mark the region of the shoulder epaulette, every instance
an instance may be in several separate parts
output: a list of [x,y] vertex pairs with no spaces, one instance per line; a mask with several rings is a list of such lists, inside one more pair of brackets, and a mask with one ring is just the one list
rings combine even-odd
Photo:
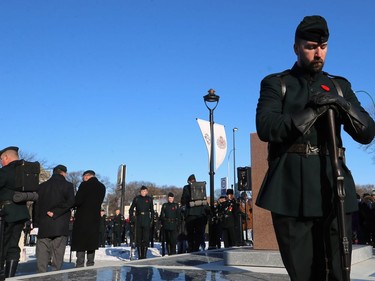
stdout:
[[348,82],[350,82],[344,77],[330,74],[327,72],[322,71],[324,72],[322,73],[332,79],[342,79]]

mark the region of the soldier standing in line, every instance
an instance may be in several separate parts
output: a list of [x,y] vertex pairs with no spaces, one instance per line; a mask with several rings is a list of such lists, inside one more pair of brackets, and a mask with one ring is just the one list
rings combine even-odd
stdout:
[[195,183],[196,179],[194,174],[191,174],[187,180],[188,184],[184,186],[182,195],[181,199],[181,203],[183,211],[187,213],[185,218],[187,234],[188,244],[188,252],[192,252],[199,251],[199,248],[204,242],[205,227],[207,222],[207,214],[210,211],[205,198],[194,198],[194,190],[192,190],[193,183]]
[[129,215],[131,223],[135,224],[135,242],[137,247],[138,255],[139,259],[145,259],[147,256],[147,250],[149,245],[150,239],[150,232],[152,221],[154,216],[153,201],[152,197],[148,196],[148,189],[146,186],[142,186],[140,190],[140,195],[136,196],[133,200],[129,210]]
[[122,238],[122,233],[124,221],[124,216],[120,213],[120,209],[116,209],[115,211],[115,215],[113,219],[113,245],[114,247],[121,246]]
[[234,200],[233,189],[228,189],[226,193],[227,195],[227,199],[219,204],[219,212],[221,220],[221,226],[222,234],[224,242],[224,248],[235,246],[236,239],[235,238],[235,224],[234,226],[236,215],[238,215],[239,210],[235,198]]
[[165,239],[167,251],[168,255],[172,255],[176,254],[177,235],[177,231],[180,219],[180,211],[177,203],[174,203],[174,194],[170,192],[168,195],[168,202],[162,205],[161,213],[160,217],[162,225],[162,229]]
[[100,214],[101,218],[100,216],[99,234],[99,247],[105,247],[106,243],[106,238],[107,230],[106,232],[107,217],[104,210],[101,210]]
[[0,205],[1,215],[3,216],[4,226],[3,240],[4,246],[2,255],[5,262],[5,277],[12,277],[15,275],[18,265],[20,257],[20,249],[18,245],[24,225],[24,223],[30,219],[29,213],[25,202],[15,203],[12,201],[16,190],[16,185],[15,181],[16,175],[16,167],[20,164],[18,152],[19,148],[17,147],[11,146],[0,151],[0,159],[2,167],[0,170]]

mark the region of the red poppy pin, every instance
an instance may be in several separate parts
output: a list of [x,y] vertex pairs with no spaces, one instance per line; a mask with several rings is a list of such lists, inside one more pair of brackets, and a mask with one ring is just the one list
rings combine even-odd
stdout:
[[322,84],[321,87],[324,91],[329,92],[330,90],[331,89],[327,86]]

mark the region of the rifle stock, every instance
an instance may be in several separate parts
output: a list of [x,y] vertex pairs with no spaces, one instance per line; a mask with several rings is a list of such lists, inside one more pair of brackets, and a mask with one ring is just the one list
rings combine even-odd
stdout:
[[329,135],[328,142],[328,148],[332,166],[334,185],[334,194],[335,196],[334,201],[338,224],[340,249],[341,259],[342,275],[344,281],[350,281],[350,269],[351,263],[349,245],[349,240],[347,236],[346,228],[345,213],[345,206],[344,206],[346,194],[345,193],[344,182],[344,178],[342,169],[341,164],[339,161],[338,149],[336,139],[336,133],[335,114],[334,110],[330,108],[327,112],[328,122]]

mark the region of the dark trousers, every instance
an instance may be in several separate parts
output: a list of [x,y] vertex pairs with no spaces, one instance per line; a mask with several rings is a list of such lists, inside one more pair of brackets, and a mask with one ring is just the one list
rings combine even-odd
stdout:
[[236,242],[235,233],[235,229],[234,224],[233,226],[223,227],[222,228],[222,235],[224,243],[224,246],[225,248],[235,246]]
[[24,222],[22,221],[18,222],[14,222],[10,223],[5,222],[4,235],[4,252],[3,256],[4,260],[8,261],[12,260],[19,261],[20,257],[20,249],[18,245],[21,235],[22,230],[23,232]]
[[87,259],[86,266],[93,266],[94,264],[95,254],[95,250],[90,250],[88,251],[77,251],[76,254],[77,259],[76,263],[76,267],[83,267],[84,265],[86,252],[87,254]]
[[164,230],[166,246],[167,246],[167,251],[168,255],[172,255],[176,254],[177,235],[177,231],[175,230]]
[[201,217],[195,216],[191,217],[186,218],[186,225],[188,244],[188,252],[193,252],[198,251],[201,244],[204,243],[204,236],[205,232],[206,218],[202,216]]
[[150,227],[144,227],[136,225],[136,241],[137,247],[148,247],[150,243]]
[[[272,213],[273,223],[282,259],[291,281],[305,281],[328,280],[337,281],[342,280],[338,230],[337,219],[317,218],[299,218],[283,216]],[[351,215],[346,215],[346,224],[347,234],[349,238],[349,249],[351,257]]]

